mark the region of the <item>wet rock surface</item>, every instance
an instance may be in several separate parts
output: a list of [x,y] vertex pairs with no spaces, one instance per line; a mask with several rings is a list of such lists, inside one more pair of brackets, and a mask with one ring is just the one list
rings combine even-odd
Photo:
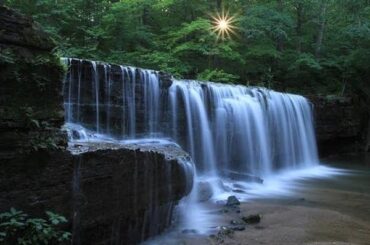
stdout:
[[211,184],[208,182],[199,182],[198,184],[197,182],[198,188],[198,201],[200,202],[204,202],[210,200],[210,199],[213,195],[213,192]]
[[367,113],[362,107],[360,103],[356,98],[333,96],[311,96],[309,98],[313,104],[314,108],[316,133],[319,152],[321,156],[335,155],[345,153],[363,151],[364,139],[364,135],[367,131],[368,122]]
[[100,241],[108,243],[114,241],[126,242],[128,244],[134,244],[147,238],[158,234],[171,224],[173,210],[178,201],[190,192],[192,185],[193,171],[189,156],[175,145],[169,146],[147,145],[143,146],[135,145],[127,145],[115,146],[108,144],[96,146],[92,143],[88,143],[88,150],[74,155],[78,162],[75,169],[75,177],[74,184],[78,186],[78,191],[73,191],[76,197],[82,196],[83,201],[75,200],[80,205],[73,211],[79,213],[80,219],[77,223],[83,228],[80,232],[81,241]]
[[[68,79],[65,80],[64,93],[67,96],[71,87],[71,95],[67,102],[72,112],[73,116],[70,120],[78,123],[89,129],[95,129],[96,125],[96,104],[92,103],[94,100],[95,89],[93,85],[96,79],[101,86],[99,93],[98,104],[103,109],[99,111],[100,123],[100,133],[105,133],[121,138],[123,131],[126,136],[129,132],[128,126],[133,121],[135,125],[135,137],[140,137],[146,134],[148,129],[147,124],[148,111],[146,109],[146,103],[144,98],[145,84],[140,82],[143,78],[143,70],[139,68],[129,67],[122,73],[122,66],[98,61],[95,62],[96,68],[96,72],[93,66],[92,61],[76,59],[67,59],[68,67]],[[167,104],[166,96],[168,93],[168,89],[173,83],[171,74],[159,72],[157,73],[160,84],[159,93],[160,99],[160,104]],[[161,131],[164,131],[168,125],[167,119],[169,110],[158,113],[158,117],[161,125]],[[135,118],[126,116],[130,114],[130,109],[128,105],[122,103],[123,100],[135,102]],[[106,86],[106,77],[109,77],[110,87]],[[135,84],[135,89],[130,92],[130,88]],[[79,96],[77,91],[82,91]],[[154,73],[156,71],[149,71]]]
[[227,200],[226,205],[228,207],[232,207],[240,205],[240,201],[234,196],[229,196]]
[[142,147],[138,145],[119,146],[105,145],[94,145],[89,142],[89,150],[77,153],[68,151],[39,152],[30,154],[26,156],[12,159],[7,162],[2,162],[0,185],[0,211],[7,210],[11,207],[23,210],[38,217],[46,210],[52,210],[66,216],[70,222],[70,228],[73,233],[73,244],[99,244],[129,242],[125,244],[135,244],[144,239],[160,233],[171,224],[173,210],[178,201],[191,190],[193,175],[191,162],[188,162],[189,156],[174,145],[170,146],[147,145]]
[[225,171],[224,175],[232,180],[243,181],[250,182],[263,183],[263,179],[257,176],[256,176],[249,174],[239,172],[235,171],[232,171],[228,170],[230,171]]
[[[64,73],[64,69],[58,58],[51,53],[55,45],[33,20],[3,6],[0,6],[0,166],[0,212],[6,211],[13,207],[24,211],[34,217],[41,217],[49,210],[60,214],[68,218],[69,222],[66,229],[73,232],[73,244],[135,244],[164,230],[171,222],[172,212],[177,202],[191,190],[193,176],[191,160],[188,155],[177,146],[172,144],[160,144],[153,142],[142,144],[135,143],[123,145],[114,142],[101,144],[92,143],[86,144],[77,143],[70,145],[67,151],[67,135],[61,128],[64,123],[64,115],[62,90]],[[168,75],[160,74],[167,82],[163,86],[169,86]]]
[[59,130],[64,121],[64,116],[62,90],[62,79],[65,74],[58,58],[51,53],[55,45],[52,40],[38,26],[33,20],[5,7],[0,5],[0,104],[0,159],[5,161],[21,154],[28,153],[35,150],[46,150],[66,147],[66,135]]
[[261,215],[257,214],[252,214],[254,215],[250,215],[243,217],[242,218],[243,221],[248,224],[256,224],[260,222],[261,220]]

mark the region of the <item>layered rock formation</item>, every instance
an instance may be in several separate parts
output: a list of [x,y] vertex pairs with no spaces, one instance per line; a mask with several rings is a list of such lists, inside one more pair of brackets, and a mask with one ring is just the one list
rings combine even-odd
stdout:
[[192,185],[193,171],[189,156],[174,145],[155,146],[151,145],[142,146],[136,145],[127,145],[123,147],[108,144],[100,145],[96,151],[96,144],[86,146],[84,152],[74,156],[75,163],[74,176],[74,217],[73,240],[77,244],[81,241],[83,245],[89,243],[97,244],[97,240],[102,244],[132,244],[158,234],[171,224],[173,210],[178,201],[190,192]]
[[73,244],[134,244],[147,238],[158,234],[171,224],[173,210],[178,201],[190,192],[192,186],[193,170],[190,157],[176,145],[142,145],[135,144],[122,146],[115,144],[71,145],[68,151],[51,151],[33,152],[26,155],[1,162],[0,175],[0,212],[15,207],[36,216],[41,216],[45,210],[51,210],[64,215],[70,220],[70,228],[73,233]]
[[[99,93],[98,103],[101,132],[120,137],[122,134],[129,135],[129,131],[127,127],[131,123],[129,117],[124,116],[130,114],[126,99],[136,97],[135,103],[139,109],[135,111],[135,131],[140,134],[148,131],[146,127],[148,123],[146,117],[147,109],[143,103],[143,85],[141,81],[144,70],[136,69],[128,69],[123,72],[123,67],[105,63],[74,59],[68,59],[69,76],[66,82],[64,93],[72,96],[67,100],[70,111],[71,121],[80,123],[90,129],[95,129],[97,114],[96,103],[91,103],[96,100],[95,86],[94,81],[99,83],[98,89]],[[328,155],[360,151],[365,150],[365,143],[367,123],[367,117],[356,98],[332,96],[308,96],[314,107],[316,133],[320,154],[323,158]],[[171,129],[171,111],[170,102],[165,100],[168,95],[172,81],[168,75],[159,73],[159,91],[162,108],[159,115],[161,128],[156,131],[166,132]],[[177,108],[179,111],[177,120],[181,122],[176,133],[178,142],[182,145],[187,145],[182,140],[186,134],[186,113],[180,104]],[[121,91],[130,90],[130,83],[136,79],[136,89],[127,94]],[[111,128],[107,129],[110,124]]]
[[[116,143],[92,144],[73,144],[67,149],[66,134],[60,129],[64,121],[62,90],[62,79],[64,71],[57,58],[51,54],[54,45],[32,20],[4,7],[0,7],[0,80],[0,167],[0,213],[12,207],[23,210],[35,216],[41,216],[45,210],[51,210],[66,216],[70,221],[69,227],[73,234],[73,244],[134,244],[162,231],[170,224],[174,205],[191,190],[193,175],[189,156],[175,145],[139,144],[120,145]],[[317,136],[323,154],[357,150],[357,142],[361,141],[362,121],[361,113],[356,112],[356,104],[351,100],[344,99],[311,98],[316,108]],[[121,134],[127,124],[128,116],[123,117],[122,110],[130,110],[121,107],[123,98],[120,93],[124,88],[125,77],[121,77],[120,66],[109,65],[109,75],[104,66],[98,65],[94,72],[90,62],[72,62],[71,73],[75,82],[91,79],[92,75],[97,73],[101,76],[112,76],[112,80],[123,80],[108,89],[113,93],[108,96],[100,96],[102,107],[110,106],[109,115],[104,115],[108,110],[100,110],[99,118],[107,118],[100,122],[101,129],[113,134]],[[84,118],[78,118],[87,126],[92,127],[89,122],[95,123],[96,118],[90,105],[79,100]],[[161,82],[160,95],[166,93],[171,81],[168,75],[159,73]],[[90,84],[81,84],[81,92],[91,95],[95,92]],[[137,119],[135,126],[139,130],[147,125],[142,124],[145,114]],[[125,75],[139,78],[139,73],[135,69],[126,71]],[[79,68],[73,69],[75,65],[82,65],[84,73],[76,74]],[[177,134],[182,134],[181,124],[177,130]],[[163,114],[158,117],[165,119],[167,115]],[[136,99],[144,95],[138,93]],[[113,121],[115,126],[108,128]],[[109,104],[103,101],[108,98]],[[67,83],[63,89],[68,89]]]
[[12,158],[15,154],[41,149],[54,149],[66,147],[66,136],[59,129],[64,122],[64,114],[61,90],[62,86],[61,81],[64,71],[58,59],[51,52],[54,47],[53,43],[44,32],[40,30],[32,20],[0,5],[0,102],[0,151],[0,158]]
[[309,98],[314,105],[316,133],[317,136],[318,146],[321,156],[325,156],[335,154],[363,151],[364,149],[366,137],[365,133],[367,128],[367,114],[361,107],[359,102],[355,98],[332,96],[324,97],[314,96]]
[[54,45],[32,20],[0,5],[0,139],[0,212],[7,211],[11,207],[23,210],[33,216],[43,216],[45,211],[49,210],[66,216],[70,222],[67,228],[73,232],[73,244],[135,244],[164,230],[172,221],[171,217],[175,204],[191,190],[193,177],[192,167],[190,157],[176,145],[138,144],[123,145],[113,144],[71,145],[67,149],[67,134],[61,130],[64,120],[62,89],[64,70],[58,59],[51,53]]
[[[132,67],[127,67],[99,62],[92,62],[87,60],[73,59],[66,58],[65,62],[68,69],[67,76],[64,83],[65,107],[67,111],[66,120],[69,122],[75,122],[80,124],[89,129],[114,136],[129,135],[131,130],[129,124],[135,124],[136,137],[138,137],[147,131],[148,117],[146,109],[146,97],[150,97],[143,92],[150,93],[151,87],[147,84],[143,83],[144,75],[148,81],[151,74],[145,73],[140,69]],[[150,71],[152,73],[158,73],[160,89],[158,96],[161,98],[161,104],[168,104],[167,97],[168,89],[172,83],[170,75],[165,73],[160,72]],[[167,118],[164,111],[159,117],[164,124]],[[135,118],[130,115],[131,109],[128,105],[135,108]],[[96,128],[97,124],[97,116],[99,119],[99,129]],[[135,119],[135,123],[130,121]],[[144,86],[148,87],[145,90]]]

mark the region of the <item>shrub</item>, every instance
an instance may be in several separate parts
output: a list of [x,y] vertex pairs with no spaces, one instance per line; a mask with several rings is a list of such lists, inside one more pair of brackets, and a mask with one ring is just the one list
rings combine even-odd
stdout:
[[15,209],[11,207],[10,211],[6,212],[0,214],[0,244],[18,244],[22,245],[45,244],[53,244],[60,243],[64,241],[70,241],[71,233],[59,229],[59,225],[67,222],[66,218],[52,212],[46,211],[48,219],[36,218],[32,218],[23,212]]

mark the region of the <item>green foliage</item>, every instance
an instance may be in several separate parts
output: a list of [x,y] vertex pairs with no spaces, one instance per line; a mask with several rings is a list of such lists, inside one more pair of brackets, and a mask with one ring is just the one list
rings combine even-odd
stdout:
[[[245,83],[269,86],[275,89],[308,93],[341,93],[343,85],[348,83],[350,88],[369,87],[370,19],[370,2],[366,0],[285,0],[242,1],[174,0],[124,0],[119,1],[101,0],[76,0],[66,1],[44,0],[27,1],[19,0],[5,0],[6,4],[32,16],[48,32],[58,45],[57,51],[60,56],[76,57],[101,60],[117,63],[133,65],[170,72],[179,77],[204,79],[225,82]],[[217,40],[217,35],[211,31],[212,18],[222,5],[232,15],[237,14],[236,33],[226,40]],[[15,63],[10,54],[2,50],[0,54],[0,63]],[[41,87],[45,82],[41,81]]]
[[66,242],[70,240],[71,234],[60,229],[59,226],[67,222],[66,218],[57,214],[47,211],[46,214],[48,219],[36,218],[32,218],[23,212],[12,208],[8,212],[0,213],[0,240],[1,244],[16,244],[23,245],[46,244]]
[[15,57],[11,50],[9,49],[0,49],[0,64],[14,64],[15,62]]
[[216,70],[205,69],[207,70],[205,70],[197,75],[197,79],[199,80],[208,81],[212,81],[226,83],[231,83],[236,82],[239,78],[238,76],[231,74],[227,73],[222,70],[214,69]]

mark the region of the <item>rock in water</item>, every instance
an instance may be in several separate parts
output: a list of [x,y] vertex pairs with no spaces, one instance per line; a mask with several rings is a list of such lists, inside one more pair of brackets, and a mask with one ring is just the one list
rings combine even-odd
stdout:
[[242,217],[242,219],[245,223],[250,224],[255,224],[259,223],[261,219],[261,215],[259,214],[255,214],[257,215],[250,215],[246,217]]
[[235,206],[240,205],[240,201],[234,196],[229,196],[227,200],[226,206]]
[[234,225],[236,226],[232,226],[231,229],[234,231],[243,231],[247,228],[243,225]]
[[208,182],[200,182],[196,185],[198,185],[198,199],[197,197],[198,202],[205,202],[209,200],[213,195],[213,192],[211,184]]
[[247,173],[242,173],[234,171],[229,170],[225,170],[224,173],[225,176],[233,180],[243,181],[252,182],[263,184],[263,179],[257,176],[252,175]]
[[193,229],[186,229],[182,230],[182,233],[185,234],[197,234],[198,233],[197,230]]

